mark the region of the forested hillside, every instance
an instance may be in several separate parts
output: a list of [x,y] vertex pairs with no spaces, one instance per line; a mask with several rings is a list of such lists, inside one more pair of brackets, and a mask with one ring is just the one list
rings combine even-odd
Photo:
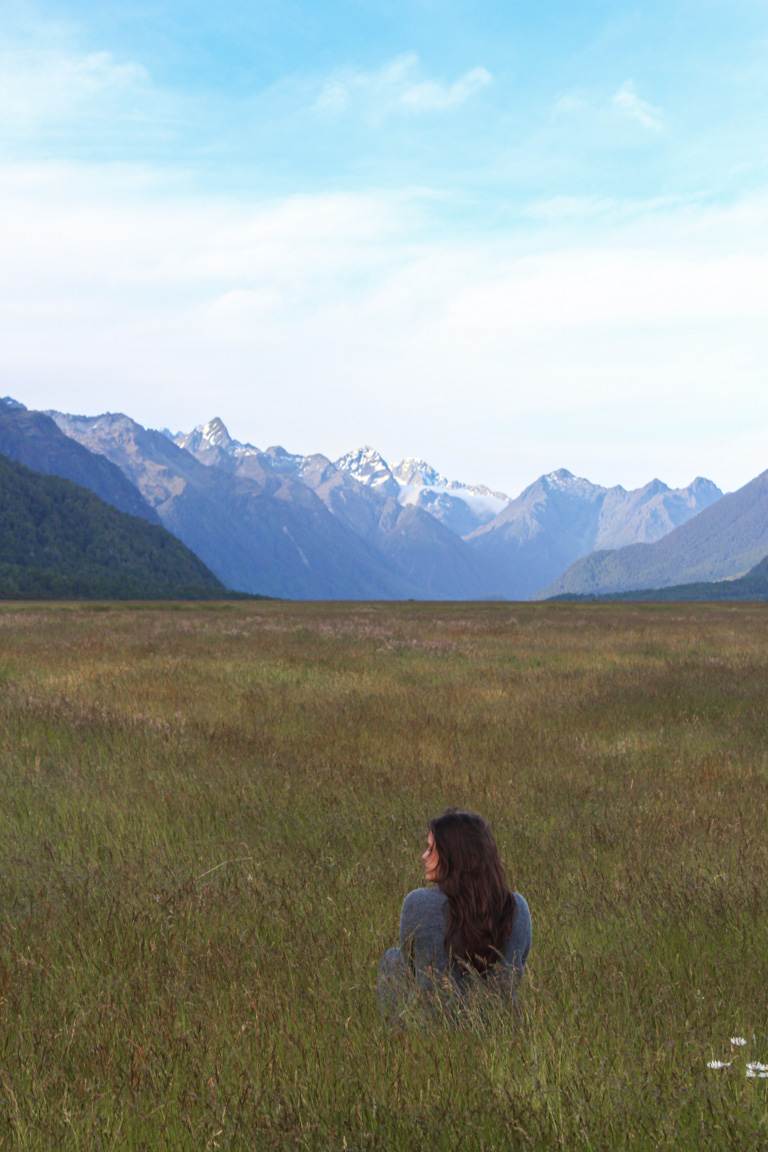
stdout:
[[0,455],[0,598],[114,598],[137,599],[174,598],[216,598],[226,591],[200,560],[162,527],[117,511],[90,492],[69,481],[36,473]]

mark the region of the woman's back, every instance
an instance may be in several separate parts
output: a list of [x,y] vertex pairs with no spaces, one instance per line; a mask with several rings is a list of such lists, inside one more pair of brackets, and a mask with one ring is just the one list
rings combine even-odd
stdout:
[[[446,917],[448,913],[448,898],[439,887],[423,887],[410,891],[403,901],[400,919],[400,948],[419,984],[425,986],[432,984],[434,977],[451,976],[459,986],[462,982],[464,969],[456,964],[449,970],[449,959],[445,947]],[[497,969],[521,976],[531,946],[532,930],[530,911],[526,900],[519,892],[513,892],[515,909],[511,932],[504,942],[499,959],[488,971]]]

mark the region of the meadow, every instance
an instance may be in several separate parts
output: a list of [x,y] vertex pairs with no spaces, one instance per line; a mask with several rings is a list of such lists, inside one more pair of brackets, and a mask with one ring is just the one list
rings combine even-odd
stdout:
[[[768,1060],[768,607],[759,605],[259,604],[0,605],[0,1149],[494,1150],[499,1149],[755,1149],[768,1147],[768,1081],[747,1065]],[[378,957],[397,937],[400,902],[419,884],[427,819],[451,804],[477,809],[491,820],[509,876],[531,905],[535,937],[517,1013],[502,1010],[453,1029],[437,1020],[390,1032],[380,1021],[375,992]]]

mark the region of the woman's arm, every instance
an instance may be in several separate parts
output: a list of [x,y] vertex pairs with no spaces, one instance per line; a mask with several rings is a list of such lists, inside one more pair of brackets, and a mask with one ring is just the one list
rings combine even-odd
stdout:
[[400,945],[402,953],[420,985],[425,988],[432,983],[434,975],[443,972],[446,966],[444,943],[445,924],[444,919],[445,899],[438,890],[422,888],[414,890],[407,895],[402,906],[400,920]]
[[529,907],[524,897],[519,893],[515,893],[515,913],[512,930],[505,948],[505,959],[508,964],[522,972],[525,966],[532,942],[532,923]]

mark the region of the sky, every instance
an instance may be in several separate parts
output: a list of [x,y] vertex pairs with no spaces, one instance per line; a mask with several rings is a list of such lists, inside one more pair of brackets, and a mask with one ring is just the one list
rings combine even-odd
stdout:
[[361,444],[375,445],[391,462],[421,456],[450,477],[516,494],[539,474],[563,466],[598,483],[636,487],[657,476],[676,487],[704,474],[731,491],[768,467],[768,0],[528,0],[276,0],[0,2],[0,390],[33,407],[88,413],[123,410],[146,426],[188,430],[218,414],[237,439],[336,457]]

